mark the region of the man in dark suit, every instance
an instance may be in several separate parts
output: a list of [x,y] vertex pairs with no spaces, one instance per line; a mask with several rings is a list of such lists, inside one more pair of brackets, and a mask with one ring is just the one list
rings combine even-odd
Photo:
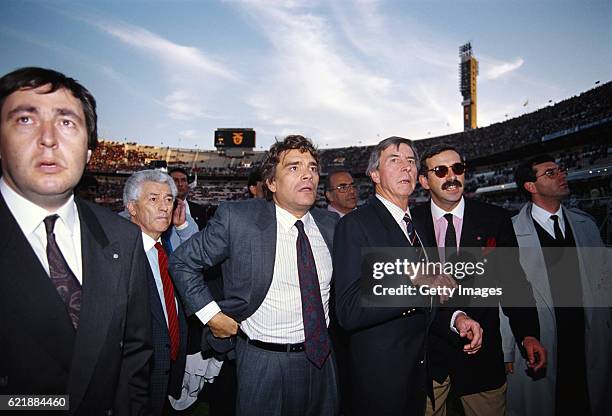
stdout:
[[[451,262],[462,252],[474,247],[517,247],[509,214],[502,208],[463,198],[465,175],[465,163],[457,149],[449,145],[439,145],[430,149],[422,156],[419,177],[421,185],[430,192],[431,202],[412,209],[414,221],[424,226],[427,238],[439,247],[447,247],[440,252],[443,260]],[[429,404],[427,414],[445,415],[445,403],[451,386],[454,394],[460,396],[466,415],[504,415],[506,383],[500,332],[500,324],[497,304],[490,307],[473,307],[467,311],[482,325],[484,334],[482,351],[475,355],[461,354],[443,339],[433,333],[429,340],[431,372],[434,380],[435,410]],[[518,343],[522,344],[535,370],[546,365],[546,352],[539,342],[539,329],[537,312],[533,306],[533,295],[518,261],[518,251],[503,252],[503,262],[500,256],[488,256],[484,275],[477,277],[481,286],[502,288],[504,294],[500,299],[503,312],[509,317],[512,328]],[[513,303],[517,298],[532,307],[521,307]]]
[[[333,260],[337,315],[340,323],[346,330],[351,331],[350,345],[353,407],[353,413],[359,415],[421,415],[425,405],[426,369],[425,337],[434,311],[427,307],[416,307],[418,302],[426,301],[428,306],[432,299],[414,299],[415,307],[375,307],[362,305],[364,279],[373,279],[362,268],[362,251],[370,247],[399,247],[409,261],[418,262],[423,248],[418,223],[411,221],[408,200],[415,187],[417,178],[417,155],[411,141],[400,137],[390,137],[380,142],[372,152],[367,172],[375,185],[376,196],[358,209],[347,214],[339,221],[335,234]],[[479,324],[460,311],[456,311],[451,318],[448,314],[442,326],[450,337],[452,329],[471,340],[463,350],[469,354],[477,352],[480,347],[482,331]],[[434,276],[430,282],[433,286],[442,287],[449,276]]]
[[[153,358],[151,364],[151,375],[150,392],[152,415],[161,415],[164,407],[169,407],[167,396],[170,395],[176,399],[180,398],[185,367],[187,347],[187,322],[182,304],[175,296],[175,291],[167,266],[168,262],[167,253],[171,251],[162,244],[162,234],[172,225],[186,224],[185,210],[182,205],[172,209],[177,191],[173,179],[159,170],[145,170],[134,173],[126,182],[124,189],[124,204],[130,216],[130,220],[141,228],[144,248],[150,267],[149,284],[152,324]],[[193,223],[191,233],[197,232],[197,227]]]
[[[209,344],[217,351],[228,351],[236,347],[238,391],[236,412],[240,415],[334,415],[338,405],[335,365],[328,335],[332,240],[337,215],[314,207],[319,177],[318,155],[311,142],[302,136],[289,136],[271,147],[262,169],[262,175],[269,191],[268,200],[254,199],[222,204],[204,230],[178,248],[170,258],[171,270],[178,290],[189,314],[196,314],[206,326]],[[206,281],[201,278],[201,270],[222,262],[224,290],[224,299],[215,302]]]
[[115,414],[148,414],[149,360],[151,356],[151,335],[146,263],[139,229],[107,210],[73,196],[73,191],[97,142],[95,99],[82,85],[58,72],[39,68],[22,68],[0,78],[0,152],[3,174],[0,180],[0,270],[0,394],[69,394],[70,414],[90,415]]
[[177,199],[186,202],[187,212],[196,222],[198,225],[199,230],[202,230],[206,225],[208,219],[207,208],[201,205],[188,200],[187,198],[189,191],[189,184],[187,172],[183,168],[177,167],[169,170],[169,174],[175,182],[178,192]]

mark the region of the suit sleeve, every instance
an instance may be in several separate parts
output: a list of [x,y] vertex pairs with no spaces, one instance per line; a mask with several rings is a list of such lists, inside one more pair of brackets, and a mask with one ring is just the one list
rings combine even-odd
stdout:
[[499,246],[505,248],[503,258],[498,255],[496,259],[498,274],[502,287],[501,310],[508,319],[508,323],[519,346],[526,336],[532,336],[539,339],[540,335],[539,320],[531,285],[530,285],[520,264],[519,258],[518,245],[510,217],[506,214],[502,220],[498,236]]
[[149,363],[152,353],[150,310],[148,280],[149,266],[144,252],[140,232],[134,240],[132,261],[129,279],[128,300],[123,343],[123,356],[119,379],[119,392],[127,392],[129,397],[117,396],[117,408],[125,407],[126,402],[130,404],[130,414],[135,415],[147,414],[149,410],[149,374],[150,368]]
[[214,216],[208,223],[205,229],[194,235],[189,240],[177,247],[170,257],[169,266],[176,288],[183,302],[188,316],[195,313],[214,300],[213,296],[206,280],[202,278],[202,271],[222,262],[229,256],[230,246],[230,204],[221,204]]
[[362,307],[360,303],[361,293],[361,248],[367,246],[367,236],[359,222],[352,217],[345,217],[339,221],[335,231],[333,248],[333,280],[335,284],[335,296],[337,317],[340,324],[344,329],[351,331],[365,328],[382,323],[401,316],[406,308],[391,307],[387,308],[373,307]]

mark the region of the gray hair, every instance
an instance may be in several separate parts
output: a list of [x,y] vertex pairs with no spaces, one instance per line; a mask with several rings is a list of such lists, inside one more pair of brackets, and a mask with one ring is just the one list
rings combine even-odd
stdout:
[[125,208],[129,202],[138,200],[142,191],[142,187],[145,182],[150,182],[165,183],[169,185],[173,198],[176,199],[177,193],[177,189],[173,179],[167,174],[159,170],[143,170],[133,173],[128,179],[125,184],[123,194],[123,201]]
[[398,149],[401,144],[405,144],[409,146],[412,150],[414,154],[416,165],[417,167],[419,162],[417,150],[412,141],[408,139],[396,136],[392,136],[383,140],[377,144],[370,155],[368,166],[366,171],[366,175],[371,177],[371,173],[378,169],[380,164],[380,159],[381,155],[387,148],[391,146],[396,146]]

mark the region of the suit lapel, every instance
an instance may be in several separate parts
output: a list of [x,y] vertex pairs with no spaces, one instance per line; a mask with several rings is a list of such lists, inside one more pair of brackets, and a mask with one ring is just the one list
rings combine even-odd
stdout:
[[109,241],[100,223],[92,210],[83,202],[76,198],[80,221],[83,271],[82,304],[79,326],[76,337],[75,348],[72,361],[72,368],[78,370],[71,373],[68,390],[71,395],[71,402],[76,408],[84,395],[90,381],[95,366],[101,364],[97,362],[100,351],[106,340],[109,325],[112,320],[114,308],[113,304],[121,272],[119,255],[121,254],[119,241]]
[[75,332],[67,313],[66,308],[50,279],[0,194],[0,229],[4,234],[0,248],[0,270],[7,271],[2,280],[3,295],[14,305],[12,312],[16,318],[20,320],[25,331],[33,338],[38,339],[40,346],[45,349],[51,358],[57,360],[69,374],[75,336]]
[[388,239],[388,245],[393,247],[410,246],[410,244],[406,236],[387,208],[384,205],[375,195],[368,202],[368,204],[372,205],[380,221],[388,233],[384,236]]
[[488,236],[485,234],[485,230],[481,230],[481,223],[478,219],[479,215],[485,213],[476,212],[475,207],[472,203],[464,198],[465,203],[464,214],[461,231],[460,242],[459,247],[479,247],[484,245]]
[[329,216],[322,211],[312,208],[310,212],[329,250],[330,254],[333,252],[333,237],[335,226],[335,221]]
[[[260,298],[263,300],[271,284],[273,276],[276,250],[277,231],[275,203],[268,200],[260,211],[255,220],[259,233],[259,239],[254,239],[252,247],[252,254],[256,259],[256,261],[262,261],[262,279],[257,279],[253,288],[256,294],[256,299]],[[261,302],[257,301],[258,307]]]

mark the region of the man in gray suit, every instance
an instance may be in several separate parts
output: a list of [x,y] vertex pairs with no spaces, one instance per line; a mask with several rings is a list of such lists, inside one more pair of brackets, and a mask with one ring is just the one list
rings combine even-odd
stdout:
[[508,374],[507,411],[509,415],[549,415],[565,413],[588,415],[612,414],[612,386],[611,347],[612,333],[609,288],[609,263],[606,267],[607,252],[600,237],[598,229],[590,216],[583,211],[563,207],[560,202],[569,195],[566,171],[549,155],[540,155],[524,162],[516,170],[516,185],[530,200],[512,220],[520,249],[520,261],[532,286],[538,312],[541,331],[541,342],[549,353],[548,368],[535,373],[529,370],[514,341],[507,320],[502,316],[502,332],[506,365]]
[[[172,255],[170,265],[175,284],[189,314],[195,314],[206,325],[208,344],[218,353],[236,348],[238,396],[236,410],[238,415],[334,415],[338,401],[335,366],[328,334],[330,285],[332,272],[331,254],[334,229],[338,215],[314,207],[319,179],[318,155],[311,142],[302,136],[289,136],[272,146],[262,168],[262,176],[268,191],[267,200],[257,199],[222,204],[204,230],[179,247]],[[224,292],[224,298],[216,303],[200,272],[217,264],[222,264]]]

